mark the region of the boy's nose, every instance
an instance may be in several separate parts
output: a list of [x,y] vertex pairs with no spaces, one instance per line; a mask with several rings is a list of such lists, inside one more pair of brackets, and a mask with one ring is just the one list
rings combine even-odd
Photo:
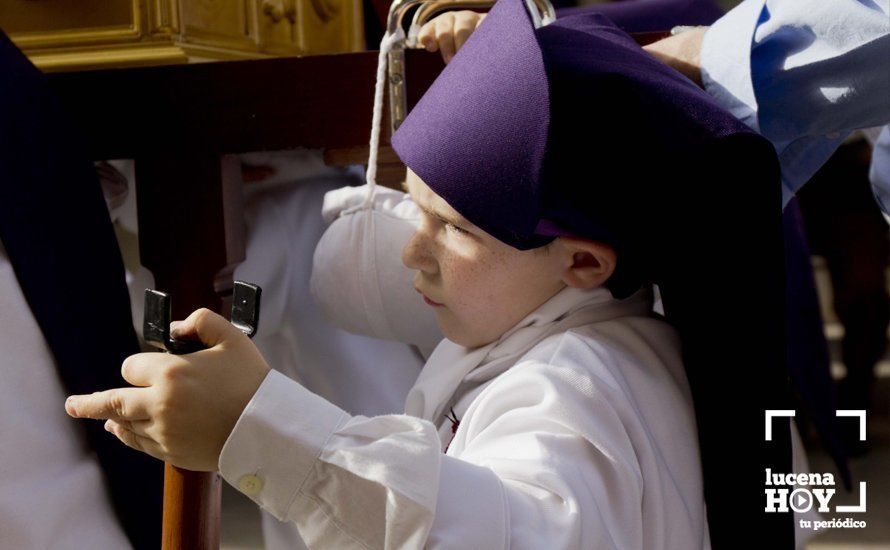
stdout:
[[415,269],[430,274],[434,274],[437,270],[436,263],[430,252],[430,240],[424,236],[422,229],[418,229],[412,236],[403,248],[402,257],[403,264],[410,269]]

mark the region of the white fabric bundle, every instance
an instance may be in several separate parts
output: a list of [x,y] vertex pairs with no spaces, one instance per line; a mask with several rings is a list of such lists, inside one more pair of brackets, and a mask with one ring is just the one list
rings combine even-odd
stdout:
[[369,185],[348,187],[329,192],[325,197],[322,215],[331,224],[320,240],[314,255],[311,288],[314,299],[328,321],[352,333],[416,345],[426,357],[442,338],[433,313],[413,287],[414,272],[401,263],[402,250],[414,232],[420,219],[420,211],[405,193],[381,187],[374,189],[373,201],[367,201]]

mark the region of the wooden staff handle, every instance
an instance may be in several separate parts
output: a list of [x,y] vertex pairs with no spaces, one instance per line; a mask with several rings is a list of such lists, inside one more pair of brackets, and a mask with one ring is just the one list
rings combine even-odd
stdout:
[[[231,312],[232,271],[244,257],[241,165],[236,157],[203,152],[179,152],[136,158],[136,182],[141,262],[155,274],[155,288],[171,295],[172,319],[183,319],[198,307],[207,307],[228,317]],[[219,532],[221,501],[221,484],[219,474],[187,471],[167,464],[165,468],[162,546],[163,550],[215,550],[219,548]]]
[[217,550],[219,546],[219,530],[221,511],[221,478],[217,473],[195,472],[181,469],[169,464],[165,465],[162,550]]

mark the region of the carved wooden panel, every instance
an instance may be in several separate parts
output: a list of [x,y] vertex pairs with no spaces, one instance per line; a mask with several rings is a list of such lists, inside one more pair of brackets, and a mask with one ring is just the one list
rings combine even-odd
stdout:
[[0,26],[23,48],[74,46],[139,40],[142,26],[142,17],[139,0],[79,0],[75,2],[68,0],[0,0]]
[[296,5],[297,13],[297,28],[301,52],[317,54],[364,50],[362,27],[362,8],[360,0],[299,0]]
[[298,45],[296,26],[296,0],[252,0],[254,7],[256,35],[258,44],[261,51],[272,54],[292,54],[297,51]]
[[37,66],[46,72],[130,66],[174,64],[195,61],[349,52],[364,49],[363,22],[360,0],[0,0],[0,25]]
[[247,0],[184,0],[180,2],[181,38],[182,42],[235,50],[252,50],[256,48],[254,40],[250,37],[250,30]]

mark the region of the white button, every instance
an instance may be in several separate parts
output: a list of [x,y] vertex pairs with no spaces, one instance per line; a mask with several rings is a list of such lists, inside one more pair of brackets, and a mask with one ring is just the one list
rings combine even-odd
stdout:
[[238,481],[238,486],[240,491],[249,496],[257,495],[263,489],[263,480],[255,475],[249,474],[241,477]]

